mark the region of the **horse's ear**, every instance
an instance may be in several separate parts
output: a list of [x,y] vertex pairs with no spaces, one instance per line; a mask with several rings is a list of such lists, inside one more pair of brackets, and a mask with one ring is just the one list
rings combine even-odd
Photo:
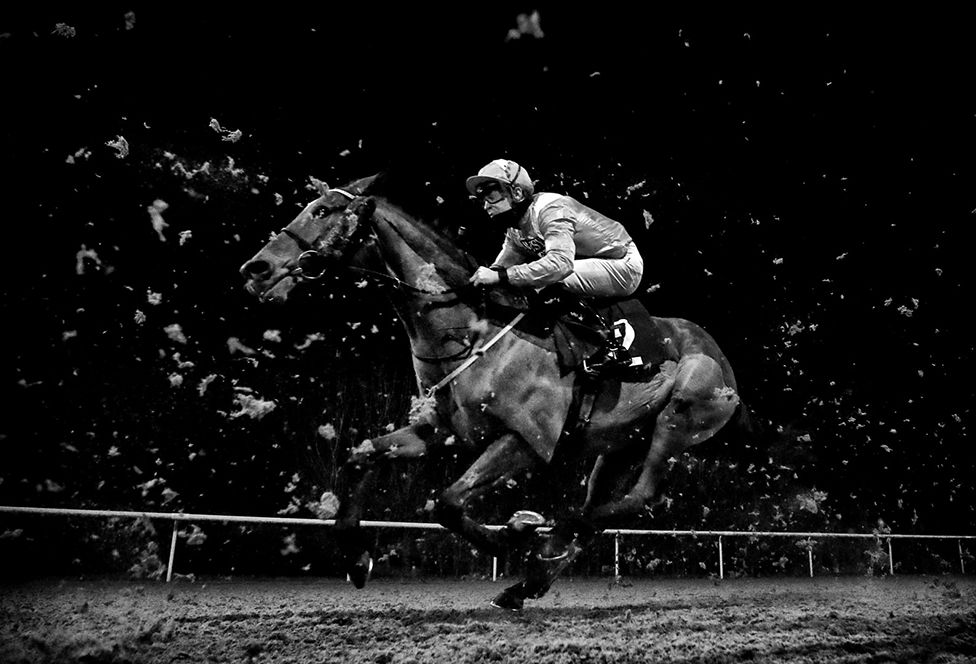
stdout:
[[346,215],[354,219],[359,223],[367,219],[375,212],[376,206],[375,199],[371,196],[362,196],[352,200],[346,210]]

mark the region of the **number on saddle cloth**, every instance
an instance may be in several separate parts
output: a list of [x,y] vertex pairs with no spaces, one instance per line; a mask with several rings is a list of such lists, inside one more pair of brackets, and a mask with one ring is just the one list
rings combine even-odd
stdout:
[[553,285],[542,290],[534,297],[530,308],[533,318],[541,321],[552,334],[561,368],[565,371],[574,369],[604,346],[611,336],[625,340],[627,335],[625,321],[619,321],[621,325],[620,338],[614,330],[617,324],[611,325],[606,318],[599,313],[589,301],[564,289],[561,285]]
[[[635,342],[639,352],[641,335],[655,336],[649,326],[649,315],[637,298],[588,300],[568,291],[558,283],[530,295],[520,302],[511,300],[502,290],[488,290],[487,311],[500,320],[510,318],[510,311],[519,310],[526,312],[527,316],[519,326],[521,330],[540,337],[552,339],[561,371],[565,374],[580,367],[584,361],[602,349],[611,338],[619,340],[621,346],[629,351]],[[640,358],[631,351],[632,358]]]

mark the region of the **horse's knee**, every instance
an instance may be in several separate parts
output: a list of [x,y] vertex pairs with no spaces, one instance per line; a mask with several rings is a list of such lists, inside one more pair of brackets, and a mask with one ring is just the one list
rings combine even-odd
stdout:
[[433,514],[438,523],[449,529],[452,529],[460,524],[463,516],[464,507],[461,499],[458,493],[449,488],[442,492],[435,502]]

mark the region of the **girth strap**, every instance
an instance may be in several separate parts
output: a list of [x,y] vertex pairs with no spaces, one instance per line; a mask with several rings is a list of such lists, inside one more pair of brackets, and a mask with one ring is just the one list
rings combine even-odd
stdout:
[[590,418],[598,395],[602,385],[599,381],[592,380],[582,376],[573,386],[573,396],[561,434],[560,442],[571,439],[585,430],[590,423]]

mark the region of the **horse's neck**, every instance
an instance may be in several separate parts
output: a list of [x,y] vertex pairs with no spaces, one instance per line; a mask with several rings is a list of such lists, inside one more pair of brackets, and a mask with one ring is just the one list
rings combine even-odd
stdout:
[[475,318],[472,309],[458,299],[451,291],[467,282],[467,268],[459,263],[456,256],[450,256],[441,245],[448,241],[443,238],[434,239],[435,231],[407,217],[398,210],[384,206],[378,210],[378,221],[375,225],[378,252],[390,274],[420,292],[405,290],[395,300],[395,306],[407,330],[415,355],[428,356],[441,356],[458,349],[445,348],[449,343],[446,339],[466,337],[466,331]]

